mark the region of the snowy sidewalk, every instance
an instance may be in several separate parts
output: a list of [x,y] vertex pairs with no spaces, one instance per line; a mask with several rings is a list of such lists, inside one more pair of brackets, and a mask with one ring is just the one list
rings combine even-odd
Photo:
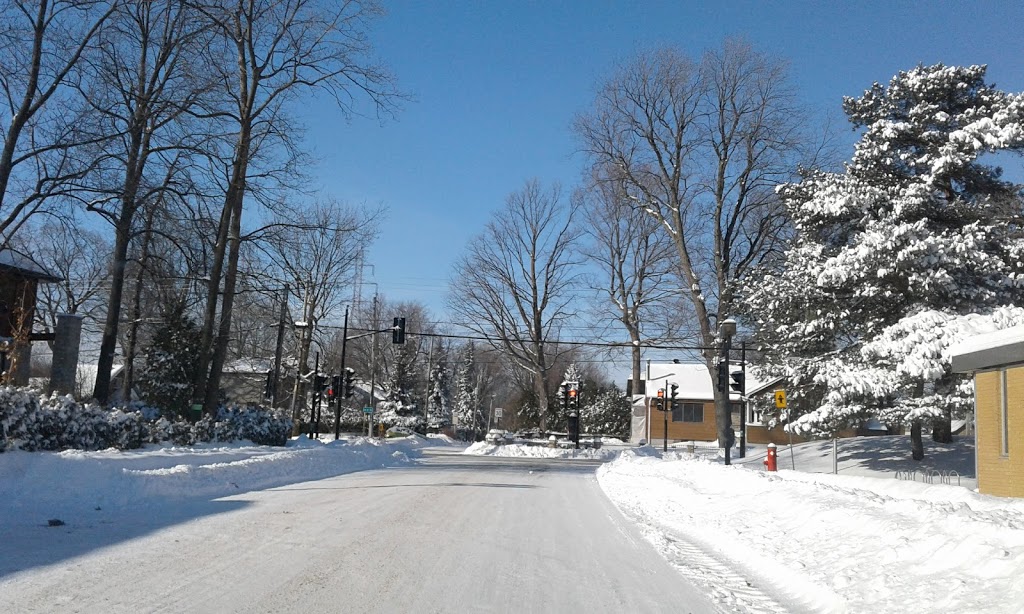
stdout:
[[771,611],[773,600],[788,607],[835,612],[999,612],[1022,611],[1024,591],[1024,502],[978,495],[965,488],[877,478],[780,471],[777,475],[670,452],[665,461],[649,451],[624,453],[620,459],[597,470],[600,485],[623,512],[644,527],[648,537],[684,575],[707,585],[719,600],[744,611]]

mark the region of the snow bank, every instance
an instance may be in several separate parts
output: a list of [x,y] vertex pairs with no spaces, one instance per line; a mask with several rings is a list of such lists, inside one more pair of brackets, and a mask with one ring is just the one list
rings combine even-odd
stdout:
[[1024,596],[1024,502],[983,496],[961,487],[917,483],[892,479],[780,471],[775,474],[672,452],[663,459],[651,450],[629,450],[597,471],[600,485],[623,512],[640,524],[650,539],[683,574],[704,585],[721,600],[756,609],[756,603],[744,602],[744,591],[751,586],[783,603],[792,603],[819,611],[880,612],[941,611],[999,612],[1020,611]]
[[408,463],[408,457],[418,455],[418,443],[404,440],[383,442],[365,438],[324,444],[301,437],[284,448],[241,444],[188,447],[150,447],[142,450],[123,452],[112,450],[95,452],[69,451],[54,453],[8,452],[0,455],[0,520],[4,513],[43,509],[54,515],[82,509],[103,509],[165,504],[169,499],[196,498],[215,498],[248,491],[319,479],[356,471]]
[[553,448],[545,446],[533,446],[518,444],[496,445],[485,442],[477,442],[468,447],[462,454],[510,457],[556,458],[600,459],[604,460],[611,459],[619,454],[619,450],[603,449],[573,449]]

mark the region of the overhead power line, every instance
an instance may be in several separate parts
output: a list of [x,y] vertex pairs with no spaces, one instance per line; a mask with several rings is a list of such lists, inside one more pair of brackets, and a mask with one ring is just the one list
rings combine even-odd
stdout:
[[[686,351],[695,351],[714,350],[718,348],[705,346],[652,344],[641,342],[637,344],[630,342],[596,342],[548,340],[547,344],[567,345],[587,347],[619,348],[624,349],[635,347],[651,349],[656,349]],[[483,341],[489,342],[504,341],[502,338],[476,335],[465,335],[421,332],[417,333],[407,331],[406,334],[410,336],[416,336],[440,338]],[[372,329],[365,329],[349,327],[349,332],[376,332]],[[321,328],[340,328],[332,326],[321,326]]]

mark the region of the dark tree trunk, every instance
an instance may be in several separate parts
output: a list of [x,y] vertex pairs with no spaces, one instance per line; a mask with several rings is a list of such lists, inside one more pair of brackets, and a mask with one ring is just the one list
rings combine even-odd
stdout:
[[922,426],[920,420],[914,420],[911,427],[911,434],[912,456],[913,460],[920,461],[924,459],[924,452],[922,436]]
[[126,405],[130,403],[135,376],[134,371],[135,361],[138,345],[138,333],[140,326],[140,317],[143,285],[148,262],[156,207],[150,207],[146,219],[139,261],[138,272],[136,276],[131,309],[132,319],[129,325],[125,351],[124,401]]
[[951,418],[951,410],[946,410],[941,418],[936,418],[933,423],[932,432],[932,440],[938,443],[948,444],[953,442]]

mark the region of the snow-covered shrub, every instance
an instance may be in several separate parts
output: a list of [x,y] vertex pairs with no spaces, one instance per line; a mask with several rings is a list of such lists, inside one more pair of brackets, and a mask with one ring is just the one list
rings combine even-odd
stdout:
[[244,439],[260,445],[284,445],[288,438],[292,427],[292,423],[286,412],[258,407],[229,407],[221,409],[213,429],[214,439],[220,441],[228,441]]
[[291,421],[286,415],[263,408],[255,407],[221,409],[216,421],[207,416],[194,423],[173,415],[169,419],[151,411],[118,408],[108,409],[95,405],[76,402],[72,397],[55,395],[40,398],[39,393],[28,389],[0,387],[0,452],[7,449],[31,451],[57,451],[67,449],[97,450],[106,448],[133,449],[148,443],[170,442],[185,446],[207,441],[230,441],[245,439],[261,445],[284,445],[291,429]]

